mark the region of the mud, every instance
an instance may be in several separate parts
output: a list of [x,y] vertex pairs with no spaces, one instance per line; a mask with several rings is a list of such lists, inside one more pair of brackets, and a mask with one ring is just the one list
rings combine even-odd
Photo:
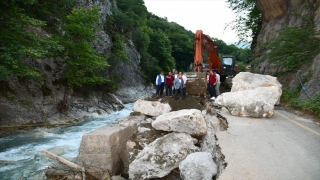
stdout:
[[[205,108],[205,106],[208,101],[208,96],[209,98],[208,92],[206,95],[200,96],[195,96],[187,95],[185,100],[184,98],[184,100],[180,97],[176,100],[175,101],[174,96],[170,97],[171,96],[165,96],[165,92],[164,90],[162,97],[157,98],[155,94],[153,94],[151,98],[147,98],[144,100],[153,101],[158,101],[164,103],[168,103],[171,107],[173,112],[174,111],[185,109],[195,109],[204,110]],[[220,87],[220,93],[228,92],[231,90],[230,89],[224,86],[223,83],[222,83]],[[188,94],[188,90],[187,88],[187,92]]]
[[176,100],[175,101],[174,97],[164,96],[157,98],[154,94],[151,98],[147,98],[146,100],[151,101],[158,101],[162,103],[167,103],[171,106],[172,110],[172,111],[176,111],[184,109],[196,109],[203,110],[204,108],[205,103],[206,99],[203,97],[188,96],[183,100],[180,98]]

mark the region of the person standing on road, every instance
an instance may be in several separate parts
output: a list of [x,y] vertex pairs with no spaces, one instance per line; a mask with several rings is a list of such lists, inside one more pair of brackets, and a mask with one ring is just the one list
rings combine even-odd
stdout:
[[160,98],[162,96],[164,88],[165,82],[164,72],[162,70],[161,73],[157,75],[156,80],[156,85],[157,87],[156,94],[158,98],[160,94]]
[[178,78],[177,77],[174,81],[175,96],[175,100],[179,99],[178,98],[178,94],[180,94],[180,95],[183,99],[182,93],[182,89],[184,85],[183,79],[182,78],[182,74],[181,76],[179,73]]
[[178,75],[179,75],[177,70],[175,70],[174,75],[175,80],[177,77],[178,79]]
[[219,75],[217,70],[215,70],[215,74],[217,78],[217,82],[215,88],[216,92],[216,96],[219,96],[220,94],[220,90],[219,90],[221,82],[220,81],[220,75]]
[[206,73],[206,78],[207,90],[209,94],[210,97],[214,96],[213,95],[213,94],[210,84],[209,79],[210,81],[211,74],[210,76],[210,72],[209,69]]
[[216,95],[215,85],[216,87],[217,80],[217,76],[212,72],[214,71],[210,70],[210,77],[209,81],[211,90],[212,90],[212,94],[210,94],[210,98],[214,97],[218,97]]
[[[178,72],[175,68],[173,71],[175,71],[173,73],[174,79],[178,78]],[[173,95],[175,95],[175,91],[176,92],[174,87],[173,90]]]
[[184,85],[182,89],[182,99],[185,99],[186,97],[186,86],[188,81],[186,76],[182,71],[181,75],[182,73],[182,77],[184,84]]
[[165,83],[166,87],[166,96],[168,96],[172,97],[172,88],[174,79],[174,75],[173,77],[171,72],[170,71],[166,77],[166,82],[165,80],[166,84]]

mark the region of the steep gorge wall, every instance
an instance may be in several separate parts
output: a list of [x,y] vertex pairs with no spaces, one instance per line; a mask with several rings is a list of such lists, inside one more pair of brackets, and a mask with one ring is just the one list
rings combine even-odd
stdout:
[[[24,124],[32,124],[36,123],[51,124],[58,124],[82,120],[87,117],[119,110],[123,108],[123,103],[131,102],[139,98],[151,96],[152,91],[152,87],[146,85],[140,73],[140,56],[134,47],[133,43],[126,45],[130,63],[120,62],[107,72],[107,75],[114,74],[118,74],[120,78],[119,89],[112,94],[104,90],[86,91],[70,90],[68,98],[69,110],[63,113],[59,112],[58,107],[60,102],[64,97],[64,93],[66,88],[63,80],[63,72],[65,69],[61,58],[50,58],[41,60],[37,59],[26,59],[27,64],[37,68],[45,80],[43,85],[32,80],[25,80],[12,77],[8,82],[2,82],[0,92],[0,126],[12,126]],[[85,0],[79,0],[77,7],[91,7],[97,4],[101,10],[101,23],[106,20],[111,13],[111,9],[114,4],[113,0],[99,0],[95,1]],[[111,39],[103,30],[97,32],[99,39],[94,45],[95,49],[100,53],[110,56],[112,43]]]
[[[318,0],[254,0],[258,8],[262,13],[263,19],[262,23],[262,27],[257,38],[257,44],[258,46],[275,38],[278,36],[278,31],[287,26],[302,26],[302,19],[301,17],[314,19],[317,30],[320,30],[320,11],[319,7],[320,1]],[[309,80],[305,85],[311,95],[316,95],[319,93],[320,85],[320,77],[319,70],[320,56],[317,56],[314,60],[312,66],[308,67],[301,67],[303,71],[302,75],[309,76]],[[254,67],[252,71],[256,73],[265,74],[274,74],[279,71],[282,71],[276,65],[272,64],[267,61],[264,61]],[[283,77],[279,77],[280,82],[289,88],[293,89],[296,88],[299,83],[296,73]],[[255,48],[254,51],[258,51]],[[310,76],[310,72],[312,72]]]

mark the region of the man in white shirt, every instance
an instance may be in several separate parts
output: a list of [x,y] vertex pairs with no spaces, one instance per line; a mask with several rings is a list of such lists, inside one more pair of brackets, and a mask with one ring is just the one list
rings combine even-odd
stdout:
[[164,88],[165,82],[165,78],[164,73],[162,70],[161,72],[158,76],[157,74],[156,81],[156,85],[157,87],[156,94],[158,98],[160,94],[160,98],[162,96]]
[[178,74],[179,75],[177,70],[175,70],[174,77],[175,79],[178,78]]
[[[174,70],[173,77],[174,75],[174,79],[178,78],[178,71],[174,69],[173,72]],[[176,91],[174,87],[173,90],[173,95],[174,95]]]
[[219,75],[217,70],[214,71],[217,78],[217,83],[215,87],[216,92],[216,96],[219,96],[220,95],[220,91],[219,90],[221,82],[220,81],[220,75]]
[[185,99],[186,97],[186,91],[187,79],[186,75],[182,72],[179,72],[181,73],[184,84],[183,88],[182,89],[182,99]]

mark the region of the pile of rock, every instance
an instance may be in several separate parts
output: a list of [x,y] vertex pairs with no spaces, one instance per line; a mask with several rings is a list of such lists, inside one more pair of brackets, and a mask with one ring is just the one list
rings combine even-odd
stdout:
[[255,74],[247,72],[241,72],[233,78],[232,83],[232,87],[231,92],[221,94],[215,101],[217,105],[226,107],[232,115],[237,116],[262,117],[271,117],[274,112],[274,106],[280,104],[280,99],[282,92],[282,85],[278,82],[277,78],[269,75],[265,75]]
[[128,117],[119,121],[116,123],[99,129],[84,135],[82,140],[77,163],[82,166],[96,172],[98,177],[102,177],[107,173],[112,175],[127,174],[129,179],[143,179],[162,178],[176,170],[180,170],[180,178],[185,179],[198,179],[211,180],[219,172],[220,158],[216,145],[215,133],[219,121],[216,116],[208,115],[206,111],[202,111],[195,109],[172,111],[170,105],[157,102],[153,102],[142,100],[138,100],[133,107],[134,112]]

